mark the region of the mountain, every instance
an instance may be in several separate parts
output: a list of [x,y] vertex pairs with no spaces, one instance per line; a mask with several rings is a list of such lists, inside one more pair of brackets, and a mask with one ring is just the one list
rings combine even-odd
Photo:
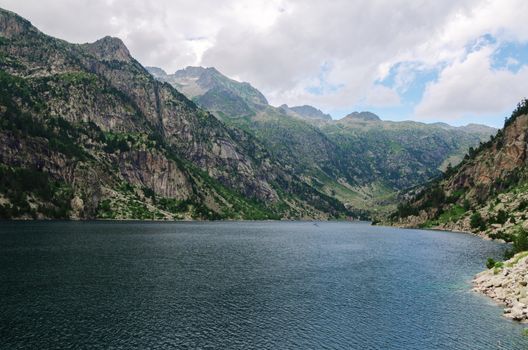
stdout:
[[[396,193],[410,187],[422,184],[440,175],[450,163],[454,165],[461,161],[468,149],[488,139],[496,130],[485,126],[458,128],[443,124],[426,124],[414,122],[389,122],[370,112],[354,112],[339,120],[333,120],[330,116],[311,106],[289,107],[285,105],[278,107],[270,106],[251,85],[235,81],[224,76],[214,68],[189,67],[170,75],[160,73],[158,68],[149,68],[150,72],[159,79],[172,84],[203,108],[207,109],[225,123],[249,132],[264,145],[276,159],[320,191],[341,201],[349,208],[367,211],[371,213],[378,211],[387,212],[396,208]],[[211,95],[220,96],[220,90],[223,97],[218,100],[210,99]]]
[[363,111],[365,112],[354,112],[349,114],[343,118],[344,120],[351,121],[356,121],[375,122],[380,122],[381,118],[375,114],[367,111],[368,112]]
[[268,102],[262,93],[247,83],[241,83],[226,77],[218,72],[215,68],[189,67],[178,71],[171,75],[166,74],[163,70],[153,67],[147,67],[151,74],[161,81],[168,82],[199,105],[213,113],[218,113],[222,115],[241,116],[253,115],[256,111],[268,105]]
[[329,121],[333,118],[328,114],[323,113],[322,111],[312,106],[307,105],[290,107],[284,104],[278,107],[286,113],[297,117],[306,119],[311,120],[324,120]]
[[[0,9],[0,218],[54,218],[205,219],[228,218],[241,219],[342,217],[350,214],[340,202],[318,190],[274,157],[251,133],[226,124],[195,104],[169,84],[158,81],[132,57],[121,40],[110,37],[82,45],[72,44],[43,34],[28,21],[11,12]],[[210,69],[203,72],[195,81],[197,88],[203,84],[211,84],[221,90],[232,83],[217,77],[217,73]],[[254,100],[255,104],[267,102],[260,94],[243,85],[247,91],[237,90],[247,100]],[[189,81],[194,79],[195,70],[189,69]]]
[[445,176],[423,189],[410,194],[409,200],[400,206],[392,218],[394,224],[409,227],[429,227],[472,232],[493,238],[500,238],[510,242],[521,227],[528,228],[528,101],[524,100],[517,108],[496,135],[476,149],[472,148],[460,164],[447,170]]

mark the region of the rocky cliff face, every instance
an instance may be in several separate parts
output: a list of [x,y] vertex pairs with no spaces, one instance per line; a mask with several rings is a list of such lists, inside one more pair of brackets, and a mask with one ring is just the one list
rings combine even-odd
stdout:
[[[0,137],[3,141],[0,156],[3,177],[0,182],[0,215],[11,217],[43,217],[58,216],[118,218],[237,218],[326,217],[346,214],[346,210],[340,203],[321,193],[271,158],[267,150],[246,132],[227,126],[209,113],[199,108],[170,85],[157,81],[133,58],[120,39],[106,37],[91,44],[75,45],[47,36],[36,29],[27,21],[8,11],[0,10]],[[38,188],[24,178],[17,182],[4,177],[14,172],[22,172],[32,179],[40,174],[50,181],[37,184]]]
[[473,159],[467,161],[459,170],[456,175],[449,179],[446,183],[446,187],[452,191],[456,191],[462,189],[468,189],[468,197],[476,199],[480,198],[485,199],[489,191],[493,189],[498,180],[507,178],[518,169],[521,169],[527,165],[528,129],[528,115],[523,115],[518,117],[501,133],[500,138],[491,144],[488,148],[477,153]]
[[496,136],[476,149],[472,149],[460,165],[447,171],[446,176],[412,197],[410,201],[400,206],[399,210],[393,218],[398,225],[416,227],[432,227],[473,232],[493,238],[511,240],[517,230],[523,226],[528,226],[527,210],[528,209],[528,104],[525,100],[517,109]]

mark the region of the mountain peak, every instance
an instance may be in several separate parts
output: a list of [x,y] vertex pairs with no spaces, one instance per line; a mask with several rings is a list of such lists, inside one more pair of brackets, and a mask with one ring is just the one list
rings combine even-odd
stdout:
[[478,133],[482,133],[495,134],[497,131],[497,129],[489,126],[480,124],[471,123],[464,126],[458,128],[460,129],[467,132]]
[[187,77],[198,77],[209,69],[201,66],[188,66],[183,69],[178,70],[174,73],[174,77],[178,78]]
[[85,47],[93,54],[98,58],[105,61],[115,61],[130,62],[132,58],[128,49],[125,45],[122,40],[116,37],[106,36],[104,38],[100,39],[93,43],[85,44]]
[[[165,75],[160,74],[161,72],[151,67],[147,68],[154,76],[161,80],[171,84],[189,98],[203,98],[201,102],[205,103],[205,99],[210,102],[210,98],[214,95],[225,94],[227,93],[225,103],[229,104],[233,98],[237,99],[239,104],[241,103],[240,98],[243,104],[249,104],[259,108],[268,104],[266,99],[263,94],[248,83],[244,82],[240,82],[227,77],[213,67],[192,66],[188,66],[183,69],[177,71],[173,74]],[[202,104],[202,107],[209,108],[206,104]],[[214,101],[218,102],[216,95]],[[205,97],[206,93],[210,96]]]
[[167,76],[167,75],[166,71],[158,67],[146,66],[145,68],[155,77],[163,77]]
[[312,119],[332,120],[332,117],[328,114],[323,113],[322,111],[312,106],[308,105],[289,107],[286,105],[284,105],[280,107],[284,107],[283,106],[288,109],[293,111],[301,116],[305,118]]
[[353,120],[370,121],[381,121],[381,118],[377,115],[371,112],[365,111],[361,111],[363,112],[353,112],[344,117],[343,119]]

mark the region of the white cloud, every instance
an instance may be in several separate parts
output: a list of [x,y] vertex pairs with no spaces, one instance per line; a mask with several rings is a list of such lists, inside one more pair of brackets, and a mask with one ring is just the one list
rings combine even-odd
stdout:
[[[305,101],[319,101],[321,107],[328,105],[352,105],[362,100],[378,76],[382,66],[404,51],[417,46],[430,39],[432,33],[441,29],[449,18],[460,11],[461,4],[475,2],[470,0],[433,2],[425,5],[410,1],[359,1],[337,0],[331,1],[311,0],[305,1],[288,2],[289,10],[281,14],[267,30],[258,32],[249,28],[226,26],[219,32],[215,45],[205,52],[203,61],[204,65],[214,65],[229,75],[236,75],[251,82],[266,93],[272,103],[279,104],[285,102],[292,104],[301,99]],[[334,86],[344,85],[343,89],[320,96],[313,96],[306,92],[307,82],[319,75],[321,65],[325,62],[331,63],[332,68],[327,77],[327,84]],[[285,95],[291,100],[284,101]]]
[[[198,0],[161,0],[155,1],[133,0],[0,0],[0,6],[14,11],[29,19],[44,32],[74,42],[94,41],[106,35],[120,36],[142,64],[158,66],[170,72],[188,65],[214,66],[229,76],[250,82],[265,93],[273,104],[312,104],[326,110],[352,107],[364,103],[379,106],[395,105],[400,101],[396,93],[403,94],[413,82],[417,71],[435,69],[439,71],[441,81],[428,87],[423,100],[417,108],[417,117],[435,116],[444,118],[451,107],[429,100],[429,96],[448,96],[441,87],[448,83],[453,90],[481,83],[479,74],[457,79],[451,77],[457,69],[463,74],[470,70],[471,62],[479,63],[474,56],[468,57],[468,46],[486,34],[491,34],[500,42],[510,41],[523,42],[528,40],[528,22],[524,18],[528,10],[528,2],[523,0],[450,0],[436,1],[414,0]],[[497,81],[521,80],[512,72],[493,72],[480,67],[474,67]],[[376,87],[375,82],[387,76],[397,63],[398,68],[393,89]],[[330,67],[321,83],[322,95],[307,89],[319,80],[323,64]],[[487,101],[488,108],[471,109],[468,102],[466,112],[490,113],[500,108]],[[496,104],[502,106],[507,102],[505,98]]]
[[[214,0],[184,1],[161,0],[157,1],[129,0],[80,0],[76,1],[64,0],[23,0],[0,0],[0,6],[16,12],[32,21],[37,27],[46,33],[73,42],[81,43],[94,41],[104,36],[109,35],[121,37],[132,53],[142,64],[160,66],[170,72],[188,65],[199,64],[203,52],[213,45],[217,34],[226,23],[234,23],[238,20],[243,22],[254,21],[263,24],[273,19],[267,14],[264,20],[257,20],[254,14],[239,7],[240,1],[226,0],[219,2]],[[264,14],[267,10],[264,5],[259,7]],[[263,4],[265,1],[256,1]]]
[[491,57],[494,47],[485,47],[478,51],[471,53],[464,59],[458,60],[441,72],[438,81],[430,84],[426,88],[422,100],[415,110],[417,118],[439,120],[454,120],[476,115],[484,115],[505,113],[513,108],[521,98],[528,96],[528,67],[523,67],[516,73],[505,68],[496,70],[491,67]]
[[368,90],[362,103],[367,106],[380,107],[393,107],[401,105],[400,97],[397,92],[391,89],[381,85],[374,85]]

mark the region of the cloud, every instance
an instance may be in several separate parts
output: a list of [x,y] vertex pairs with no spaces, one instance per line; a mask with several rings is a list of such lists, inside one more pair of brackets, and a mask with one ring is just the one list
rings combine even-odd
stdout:
[[[29,19],[44,32],[74,42],[90,42],[106,35],[120,36],[135,57],[145,65],[159,66],[169,72],[190,65],[214,66],[230,77],[249,82],[264,92],[272,104],[312,104],[324,110],[352,108],[359,106],[363,108],[407,104],[416,105],[416,118],[450,118],[468,113],[493,113],[518,97],[517,88],[510,99],[501,96],[497,102],[486,101],[481,108],[475,103],[463,102],[457,110],[447,98],[448,93],[442,86],[459,91],[482,82],[475,70],[484,74],[488,82],[519,81],[528,59],[519,60],[517,73],[488,69],[486,59],[478,56],[491,54],[481,50],[493,44],[495,48],[506,42],[528,42],[528,21],[523,17],[528,11],[528,2],[521,0],[450,0],[436,1],[414,0],[200,0],[196,1],[178,0],[145,1],[141,0],[0,0],[0,6],[16,12]],[[425,76],[419,72],[434,71],[439,80],[429,84],[423,95],[423,100],[406,101],[409,95],[421,97],[422,93],[405,94],[410,87],[425,86],[426,81],[414,84]],[[379,86],[390,74],[394,74],[392,86]],[[493,43],[481,41],[486,35],[495,39]],[[454,75],[457,71],[466,77],[457,79]],[[321,67],[327,67],[322,78]],[[431,96],[440,98],[436,103]]]
[[362,101],[364,105],[374,107],[395,107],[401,105],[400,97],[397,92],[391,89],[381,85],[374,85],[367,92],[363,101]]
[[[220,31],[213,46],[205,52],[203,60],[204,65],[215,65],[222,71],[251,82],[268,94],[272,102],[279,104],[275,97],[288,96],[310,100],[317,100],[324,104],[355,104],[363,98],[379,75],[380,66],[398,56],[400,52],[421,44],[429,39],[432,33],[443,28],[446,21],[464,8],[464,3],[471,3],[475,1],[446,1],[420,4],[414,1],[353,1],[337,0],[333,1],[312,0],[301,2],[289,2],[286,10],[278,16],[272,26],[263,31],[254,31],[251,27],[227,26]],[[331,63],[332,69],[328,74],[327,83],[333,86],[345,85],[345,89],[328,93],[324,98],[311,96],[304,88],[310,79],[317,76],[323,62]]]
[[492,57],[495,47],[488,46],[470,54],[465,58],[455,62],[441,72],[438,81],[431,83],[426,87],[422,101],[416,106],[415,113],[418,118],[438,120],[454,120],[477,115],[501,114],[511,110],[520,99],[528,96],[528,67],[523,67],[516,74],[506,68],[492,69]]
[[104,36],[109,35],[120,37],[130,49],[131,53],[145,65],[159,66],[171,72],[186,66],[199,64],[204,51],[213,44],[217,33],[224,25],[244,11],[236,9],[239,2],[234,0],[225,0],[220,4],[215,0],[187,1],[176,1],[164,0],[154,1],[132,0],[49,0],[45,1],[35,0],[0,0],[0,6],[16,12],[32,21],[34,25],[46,33],[76,43],[92,42]]

